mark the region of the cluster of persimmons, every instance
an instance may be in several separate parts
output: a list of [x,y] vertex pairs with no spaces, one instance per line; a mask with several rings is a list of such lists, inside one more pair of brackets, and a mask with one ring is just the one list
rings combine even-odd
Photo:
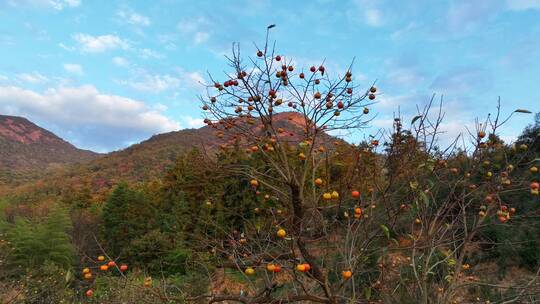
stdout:
[[[106,257],[103,255],[99,255],[95,262],[95,267],[86,267],[82,269],[82,274],[85,280],[89,281],[91,284],[95,280],[97,273],[102,272],[100,273],[105,273],[112,270],[116,270],[123,275],[128,269],[128,264],[122,264],[118,265],[115,260],[110,260],[106,263]],[[90,288],[86,290],[85,295],[88,297],[92,297],[94,294],[94,289]],[[150,284],[147,284],[145,280],[145,286],[150,286]],[[92,268],[94,268],[95,274],[92,272]]]

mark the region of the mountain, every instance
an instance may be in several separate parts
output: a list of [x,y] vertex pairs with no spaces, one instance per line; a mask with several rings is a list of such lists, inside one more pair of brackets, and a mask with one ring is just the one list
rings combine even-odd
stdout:
[[61,165],[83,162],[96,158],[99,154],[89,151],[79,149],[55,135],[55,134],[36,125],[25,118],[13,116],[0,115],[0,181],[8,181],[16,178],[22,175],[38,175],[46,169]]
[[[134,182],[145,181],[154,177],[161,176],[165,169],[174,163],[179,156],[194,147],[211,154],[223,145],[232,141],[216,136],[217,130],[210,126],[205,126],[198,129],[187,129],[155,135],[141,143],[135,144],[123,150],[112,152],[78,167],[86,174],[93,174],[93,188],[115,183],[115,181],[122,180]],[[286,136],[289,141],[298,141],[304,129],[304,123],[303,116],[294,112],[283,112],[275,115],[273,119],[275,126],[287,130]],[[336,139],[325,134],[325,142]],[[255,124],[249,128],[256,130],[260,125]]]
[[[90,161],[76,163],[69,166],[63,166],[49,172],[45,177],[3,191],[11,193],[37,193],[55,196],[84,191],[92,196],[94,201],[99,201],[104,198],[110,189],[121,180],[132,184],[151,181],[162,176],[168,168],[174,164],[178,156],[194,148],[204,151],[211,155],[225,144],[230,143],[230,139],[215,136],[220,132],[213,127],[208,125],[198,129],[187,129],[155,135],[148,139],[125,149],[98,156],[92,155]],[[281,128],[285,130],[281,136],[289,142],[297,142],[303,138],[302,134],[305,128],[305,121],[301,114],[294,112],[282,112],[274,115],[273,122],[275,128]],[[260,132],[260,124],[256,123],[252,125],[248,124],[243,119],[238,122],[256,133]],[[329,135],[323,134],[323,140],[327,146],[332,144],[337,139]],[[34,154],[26,154],[22,159],[28,159],[28,162],[36,162]],[[30,140],[28,138],[20,140],[18,146]],[[41,134],[53,134],[41,129]]]

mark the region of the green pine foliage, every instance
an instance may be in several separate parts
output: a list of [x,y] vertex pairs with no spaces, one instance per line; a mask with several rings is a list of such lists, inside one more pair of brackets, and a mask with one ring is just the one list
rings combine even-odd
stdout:
[[143,192],[132,189],[125,183],[121,183],[114,190],[105,204],[102,213],[104,228],[104,238],[110,255],[115,257],[120,256],[125,249],[128,248],[132,241],[142,236],[155,227],[156,220],[154,207],[146,198]]

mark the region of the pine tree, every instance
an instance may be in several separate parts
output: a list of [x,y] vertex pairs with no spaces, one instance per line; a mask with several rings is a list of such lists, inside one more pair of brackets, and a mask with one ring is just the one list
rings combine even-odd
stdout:
[[155,227],[155,210],[152,204],[147,201],[144,193],[129,188],[127,184],[121,183],[115,189],[107,201],[103,209],[103,215],[105,238],[110,254],[117,256],[121,254],[123,250],[127,248],[132,241],[142,236]]

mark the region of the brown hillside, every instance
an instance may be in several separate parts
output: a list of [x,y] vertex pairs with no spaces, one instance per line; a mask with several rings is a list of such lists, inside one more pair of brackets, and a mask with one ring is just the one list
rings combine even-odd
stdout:
[[0,182],[4,182],[12,180],[25,175],[38,175],[44,170],[58,165],[71,164],[88,161],[97,157],[99,154],[89,151],[79,149],[50,132],[21,117],[0,115]]

